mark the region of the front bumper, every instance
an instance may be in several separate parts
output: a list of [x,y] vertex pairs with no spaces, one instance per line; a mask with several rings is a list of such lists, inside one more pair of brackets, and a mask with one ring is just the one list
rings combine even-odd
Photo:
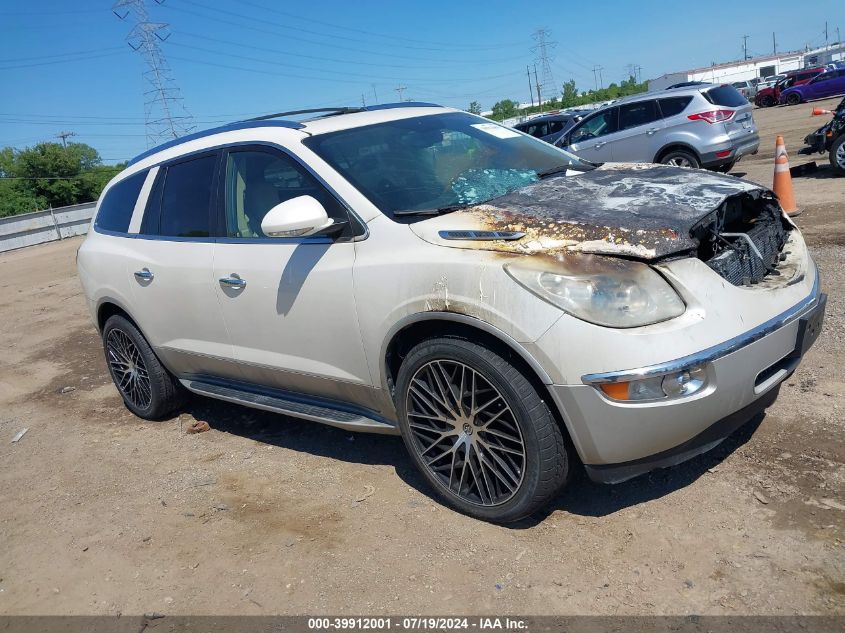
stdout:
[[[656,468],[674,465],[710,449],[774,401],[780,383],[794,371],[804,353],[818,336],[826,302],[816,278],[811,294],[787,311],[747,332],[706,350],[672,361],[622,372],[584,375],[582,385],[557,385],[552,387],[552,395],[563,414],[590,476],[597,481],[611,483],[623,481]],[[706,387],[687,397],[646,402],[612,400],[597,388],[599,383],[629,380],[676,371],[695,365],[705,365],[707,373]]]

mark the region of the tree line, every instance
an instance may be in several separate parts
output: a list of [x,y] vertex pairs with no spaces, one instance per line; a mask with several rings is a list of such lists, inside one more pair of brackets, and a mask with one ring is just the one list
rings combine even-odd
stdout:
[[68,143],[66,147],[59,143],[45,142],[22,150],[6,147],[0,150],[0,218],[45,209],[51,206],[58,207],[96,200],[109,180],[124,167],[125,163],[109,166],[103,165],[101,157],[93,147],[82,143]]
[[[604,88],[581,92],[577,89],[575,81],[571,79],[563,84],[560,96],[542,104],[523,108],[519,108],[519,101],[510,99],[504,99],[495,103],[492,108],[492,112],[488,117],[497,121],[552,110],[571,108],[583,105],[608,101],[647,91],[647,82],[637,82],[635,77],[631,76],[619,84],[613,83]],[[479,102],[473,101],[467,111],[477,114],[481,114],[481,108]]]

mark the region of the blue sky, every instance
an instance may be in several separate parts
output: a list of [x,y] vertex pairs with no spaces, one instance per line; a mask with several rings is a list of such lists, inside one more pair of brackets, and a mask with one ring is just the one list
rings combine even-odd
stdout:
[[[167,0],[161,5],[148,0],[150,20],[169,23],[170,37],[161,45],[187,108],[200,129],[222,122],[280,110],[335,105],[398,101],[397,86],[407,87],[402,96],[465,108],[474,99],[487,109],[499,98],[529,99],[525,66],[534,62],[532,31],[547,28],[554,43],[552,70],[556,84],[573,78],[581,90],[594,86],[594,65],[601,65],[604,85],[625,78],[628,64],[640,65],[643,79],[674,71],[742,57],[742,35],[748,35],[749,54],[768,54],[772,48],[772,31],[776,32],[779,51],[824,44],[824,24],[827,19],[830,41],[836,40],[836,26],[845,32],[845,4],[842,0],[709,2],[545,2],[524,3],[489,1],[335,1],[282,3],[277,0]],[[124,41],[131,25],[112,14],[110,0],[3,0],[0,6],[0,146],[26,147],[65,130],[77,133],[74,140],[95,146],[107,163],[127,159],[145,149],[142,60]]]

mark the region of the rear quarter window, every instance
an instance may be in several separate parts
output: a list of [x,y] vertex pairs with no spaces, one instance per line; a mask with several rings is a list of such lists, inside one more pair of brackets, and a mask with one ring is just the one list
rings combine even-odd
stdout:
[[95,228],[102,230],[123,233],[127,233],[136,202],[147,175],[147,170],[120,181],[107,190],[101,202],[95,223]]
[[733,86],[725,85],[721,85],[708,90],[702,93],[708,101],[715,105],[726,107],[739,107],[748,104],[748,100],[739,93]]
[[680,114],[685,110],[692,100],[692,96],[686,96],[682,97],[676,97],[660,99],[658,101],[663,118],[671,117]]

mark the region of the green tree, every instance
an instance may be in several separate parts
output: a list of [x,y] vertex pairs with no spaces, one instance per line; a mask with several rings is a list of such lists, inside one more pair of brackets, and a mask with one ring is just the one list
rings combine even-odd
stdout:
[[499,121],[516,116],[518,113],[519,102],[509,99],[504,99],[495,103],[492,109],[492,118]]
[[563,84],[562,95],[561,100],[563,107],[571,107],[577,104],[578,94],[575,81],[571,79]]
[[468,111],[468,112],[473,114],[480,115],[481,113],[481,106],[477,101],[473,101],[469,104]]
[[0,150],[0,217],[34,211],[51,205],[55,207],[95,200],[106,184],[124,165],[104,166],[96,150],[86,144],[72,143],[65,147],[57,143],[41,143],[33,147],[18,151],[8,147]]

